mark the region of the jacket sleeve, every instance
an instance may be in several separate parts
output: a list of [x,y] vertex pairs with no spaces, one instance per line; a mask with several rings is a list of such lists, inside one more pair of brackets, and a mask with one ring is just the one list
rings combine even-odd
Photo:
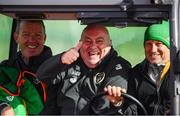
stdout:
[[57,93],[60,83],[61,85],[62,77],[63,73],[64,75],[64,69],[68,66],[61,63],[61,57],[63,53],[62,53],[60,54],[59,54],[50,58],[43,63],[39,68],[37,72],[37,75],[40,80],[45,83],[46,87],[46,95],[47,97],[46,102],[44,108],[40,114],[43,115],[55,115],[59,114],[59,109],[58,109],[56,100],[57,98]]
[[[37,76],[41,81],[46,83],[47,84],[57,84],[55,83],[54,83],[57,78],[57,77],[58,73],[62,71],[67,65],[62,64],[60,58],[61,60],[61,57],[63,53],[62,53],[60,54],[59,54],[50,58],[43,63],[39,68],[37,71]],[[59,82],[60,80],[57,81]],[[58,78],[59,79],[61,78]]]

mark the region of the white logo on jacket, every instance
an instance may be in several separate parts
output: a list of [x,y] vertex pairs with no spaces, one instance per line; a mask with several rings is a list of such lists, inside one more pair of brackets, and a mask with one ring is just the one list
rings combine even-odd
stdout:
[[68,75],[71,75],[71,78],[69,80],[72,84],[76,82],[77,82],[78,78],[79,76],[80,78],[81,71],[80,73],[80,68],[77,64],[74,69],[72,66],[72,68],[68,70]]
[[122,65],[121,64],[117,64],[115,69],[118,70],[122,69]]
[[6,99],[9,101],[13,101],[14,97],[15,96],[6,96]]
[[73,83],[75,83],[77,81],[77,77],[72,77],[71,79],[70,77],[70,82]]

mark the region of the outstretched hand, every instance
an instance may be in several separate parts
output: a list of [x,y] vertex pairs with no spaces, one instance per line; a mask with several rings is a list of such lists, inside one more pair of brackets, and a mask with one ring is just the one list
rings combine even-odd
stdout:
[[80,55],[79,56],[79,52],[78,52],[82,45],[82,41],[78,41],[80,42],[76,45],[76,47],[70,49],[62,55],[61,60],[63,64],[71,64],[75,61],[77,60]]
[[103,91],[108,92],[108,99],[112,104],[117,105],[118,103],[122,103],[124,98],[120,95],[122,95],[122,93],[126,93],[126,89],[121,88],[121,87],[112,86],[108,86],[103,89],[105,90]]

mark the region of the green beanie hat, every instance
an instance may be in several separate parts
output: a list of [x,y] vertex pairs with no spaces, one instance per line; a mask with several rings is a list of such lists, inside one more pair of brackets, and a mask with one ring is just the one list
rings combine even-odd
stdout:
[[146,29],[144,39],[144,44],[145,42],[145,41],[150,40],[156,40],[161,42],[169,48],[170,48],[170,44],[169,39],[170,38],[169,33],[169,22],[165,21],[161,21],[163,22],[160,24],[153,24]]

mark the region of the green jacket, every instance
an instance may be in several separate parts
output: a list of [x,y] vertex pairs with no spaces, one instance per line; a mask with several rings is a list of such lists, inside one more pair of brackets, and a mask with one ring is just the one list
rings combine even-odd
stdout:
[[18,115],[23,115],[34,114],[38,114],[42,111],[43,107],[43,103],[35,87],[23,76],[23,72],[19,72],[15,69],[14,68],[0,67],[0,101],[3,102],[8,103],[14,110],[17,116]]

